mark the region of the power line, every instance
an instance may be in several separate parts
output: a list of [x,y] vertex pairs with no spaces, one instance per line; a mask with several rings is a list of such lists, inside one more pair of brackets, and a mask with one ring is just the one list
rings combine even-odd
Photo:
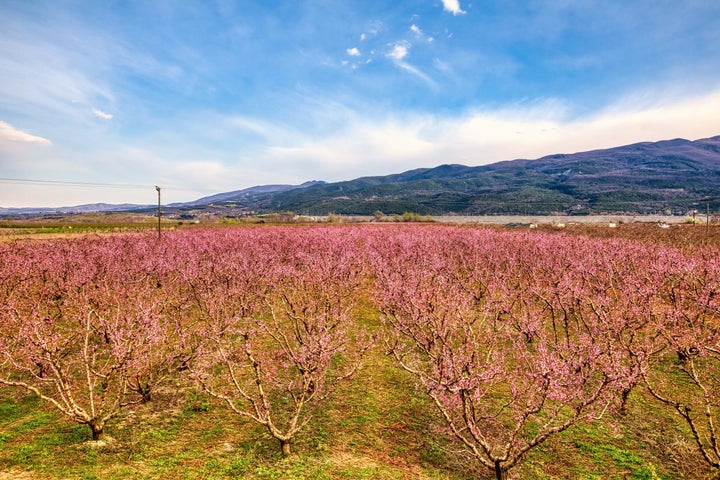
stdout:
[[[145,184],[133,184],[111,183],[85,182],[53,180],[30,179],[14,178],[0,177],[0,183],[4,183],[24,185],[52,185],[59,186],[82,187],[100,187],[107,188],[130,189],[146,189],[155,188],[155,185]],[[178,190],[188,190],[175,187],[163,187],[163,189]]]
[[28,185],[44,185],[75,186],[107,187],[118,188],[153,188],[153,185],[127,184],[106,183],[86,182],[63,181],[55,180],[23,179],[0,177],[0,182],[3,183],[30,184]]

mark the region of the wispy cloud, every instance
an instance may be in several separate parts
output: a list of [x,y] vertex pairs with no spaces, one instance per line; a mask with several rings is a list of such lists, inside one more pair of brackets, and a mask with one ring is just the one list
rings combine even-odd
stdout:
[[421,39],[427,41],[428,43],[432,43],[434,41],[434,37],[426,35],[420,27],[415,24],[412,24],[409,28],[415,35],[418,39]]
[[720,90],[696,98],[675,99],[668,97],[649,104],[640,105],[634,96],[621,100],[594,115],[572,117],[572,107],[554,98],[528,105],[517,105],[495,110],[483,109],[452,117],[422,114],[376,118],[357,116],[354,122],[327,136],[301,139],[292,143],[267,148],[261,155],[264,162],[288,173],[294,182],[307,180],[306,171],[324,171],[327,181],[347,180],[359,176],[389,174],[420,167],[430,167],[445,163],[458,163],[478,165],[519,158],[532,159],[555,153],[569,153],[616,146],[644,141],[656,141],[677,137],[695,139],[717,135],[716,125],[720,124]]
[[[186,128],[166,137],[147,137],[143,144],[131,147],[120,144],[102,153],[116,178],[128,178],[129,172],[140,172],[150,183],[204,190],[198,193],[168,189],[166,201],[182,201],[214,193],[269,183],[299,183],[312,179],[331,181],[347,180],[361,176],[390,174],[421,167],[431,167],[444,163],[479,165],[518,158],[537,158],[547,154],[575,152],[644,141],[653,141],[677,137],[693,139],[717,135],[716,126],[720,124],[720,94],[719,90],[691,98],[643,92],[628,96],[592,115],[576,116],[572,105],[557,99],[518,104],[498,109],[481,108],[454,116],[384,111],[369,107],[364,110],[328,99],[315,98],[302,110],[311,116],[306,123],[336,124],[335,129],[310,132],[260,118],[231,116],[188,118]],[[50,142],[0,121],[0,146],[11,133],[23,141]],[[229,137],[237,138],[240,131],[262,139],[262,146],[256,145],[250,151],[242,140],[233,147],[224,142]],[[59,153],[64,163],[47,166],[67,173],[77,162],[77,152]],[[224,145],[224,154],[205,147],[205,137],[197,138],[198,123],[202,124],[207,138]],[[38,191],[38,198],[50,205],[58,202]],[[81,169],[72,174],[76,179],[92,172]],[[30,204],[28,198],[20,196],[17,205]],[[186,138],[185,131],[195,131],[196,138]],[[79,200],[63,202],[70,204],[88,202]],[[119,201],[121,193],[107,201]],[[38,154],[32,158],[39,159],[47,156]],[[147,196],[152,201],[151,188]]]
[[378,175],[396,172],[398,168],[403,169],[408,165],[415,165],[431,156],[435,147],[431,141],[424,139],[420,133],[421,125],[415,120],[387,119],[379,123],[367,121],[361,121],[330,137],[311,139],[292,145],[284,145],[269,147],[264,153],[267,157],[265,161],[283,171],[293,175],[292,183],[310,179],[304,176],[306,171],[322,171],[325,176],[322,180],[339,181],[367,175]]
[[5,122],[0,121],[0,141],[4,140],[13,142],[28,143],[33,143],[47,145],[52,145],[51,141],[45,138],[33,135],[17,128]]
[[678,137],[693,139],[717,135],[716,125],[720,124],[720,90],[708,94],[692,98],[655,97],[655,101],[639,103],[634,95],[623,99],[592,115],[573,117],[569,105],[553,100],[526,107],[522,106],[511,107],[496,111],[479,111],[462,118],[457,118],[446,123],[441,149],[446,157],[455,157],[461,162],[480,164],[517,158],[536,158],[553,153],[568,153],[610,147],[643,141],[655,141]]
[[438,88],[437,83],[428,75],[416,67],[410,64],[405,60],[408,56],[410,51],[410,44],[406,41],[400,41],[393,44],[391,49],[385,56],[393,61],[395,65],[419,78],[433,88]]
[[460,8],[459,0],[442,0],[444,10],[449,12],[456,16],[462,14],[467,13]]
[[111,120],[113,117],[113,115],[98,109],[93,109],[93,113],[95,116],[104,120]]
[[349,47],[346,51],[349,56],[357,56],[357,57],[361,56],[361,53],[358,48],[354,47],[350,48]]
[[414,75],[422,80],[429,86],[435,89],[439,88],[438,85],[431,77],[412,65],[406,62],[402,61],[397,61],[396,65],[406,71]]

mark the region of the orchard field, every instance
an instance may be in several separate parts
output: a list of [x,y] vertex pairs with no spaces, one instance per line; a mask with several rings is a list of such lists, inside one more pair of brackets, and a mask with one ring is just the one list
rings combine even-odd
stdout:
[[720,376],[720,259],[716,228],[639,226],[514,229],[463,226],[363,225],[196,228],[162,233],[126,233],[0,242],[0,478],[74,478],[447,479],[715,479],[720,469]]

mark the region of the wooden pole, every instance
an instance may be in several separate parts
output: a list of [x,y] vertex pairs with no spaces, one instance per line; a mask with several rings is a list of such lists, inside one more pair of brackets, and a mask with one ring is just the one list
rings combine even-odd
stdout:
[[709,210],[710,212],[709,206],[710,200],[708,197],[706,204],[706,233],[709,234]]
[[157,226],[158,238],[159,240],[161,237],[161,188],[158,186],[154,187],[156,188],[158,196],[158,208],[157,212],[158,222]]

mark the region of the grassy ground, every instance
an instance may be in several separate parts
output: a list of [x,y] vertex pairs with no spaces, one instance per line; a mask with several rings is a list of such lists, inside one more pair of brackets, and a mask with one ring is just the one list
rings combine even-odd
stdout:
[[[17,238],[45,238],[71,236],[86,234],[123,232],[151,230],[157,228],[157,218],[152,216],[136,214],[104,213],[91,213],[65,216],[55,216],[13,220],[9,219],[0,220],[0,240],[9,240]],[[163,218],[163,226],[167,228],[175,226],[178,222],[169,222]]]
[[[109,426],[105,442],[91,442],[89,428],[68,422],[35,397],[2,391],[0,398],[0,478],[48,479],[212,479],[216,478],[265,479],[411,479],[457,480],[488,477],[485,471],[474,472],[441,432],[442,423],[425,397],[415,391],[409,378],[378,350],[353,380],[339,386],[328,404],[314,412],[314,419],[293,444],[296,455],[284,460],[279,453],[279,445],[260,428],[229,413],[223,405],[217,404],[184,381],[165,386],[150,403],[126,412]],[[669,412],[659,411],[640,389],[631,396],[629,414],[615,418],[612,427],[604,423],[582,425],[556,436],[530,454],[514,473],[515,478],[552,479],[697,479],[708,475],[682,424]]]
[[[348,382],[340,384],[328,402],[313,412],[313,419],[293,444],[296,454],[286,459],[281,457],[278,443],[259,427],[237,417],[199,391],[182,377],[163,386],[152,402],[127,411],[109,425],[105,442],[92,442],[88,427],[71,423],[35,397],[0,388],[0,479],[316,479],[413,479],[460,480],[493,478],[484,471],[475,469],[443,433],[441,420],[426,397],[414,389],[412,381],[379,347],[372,352],[364,368]],[[582,425],[557,435],[532,452],[512,474],[513,479],[702,479],[710,475],[681,420],[649,400],[647,393],[640,388],[631,394],[628,413],[609,422]],[[666,233],[655,226],[621,226],[616,229],[593,227],[568,233],[654,238],[669,244],[681,240],[684,248],[720,243],[715,235],[708,237],[703,227],[675,227]],[[366,309],[363,314],[365,324],[377,324],[376,314]]]
[[168,385],[148,404],[127,412],[108,427],[106,442],[91,442],[89,428],[70,423],[32,396],[9,396],[5,390],[0,403],[0,479],[24,472],[27,478],[195,478],[305,478],[309,479],[372,478],[402,479],[409,478],[448,479],[457,477],[430,462],[435,454],[422,433],[430,419],[425,403],[417,398],[407,378],[391,367],[384,357],[377,355],[352,383],[340,385],[329,405],[314,412],[314,420],[293,445],[298,454],[289,459],[281,459],[278,444],[257,426],[234,416],[222,405],[215,403],[189,385]]

